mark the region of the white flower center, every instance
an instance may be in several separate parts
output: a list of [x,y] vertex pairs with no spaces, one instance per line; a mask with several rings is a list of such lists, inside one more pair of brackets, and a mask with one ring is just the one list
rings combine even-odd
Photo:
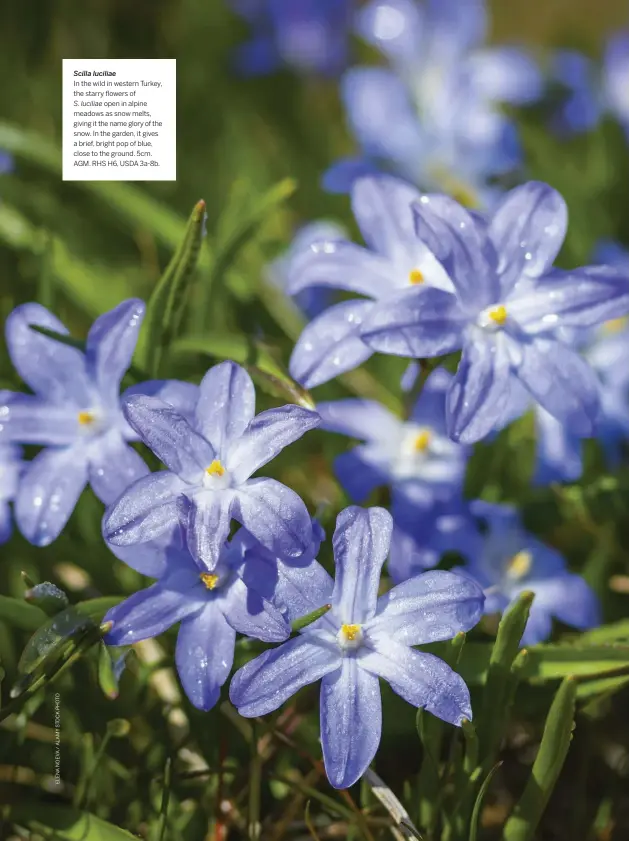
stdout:
[[216,459],[205,469],[202,482],[205,489],[212,490],[220,490],[229,487],[231,483],[231,478],[229,473],[222,464],[220,460]]
[[78,411],[78,421],[80,433],[85,436],[94,436],[103,432],[107,425],[107,419],[103,412],[97,409],[92,408]]
[[361,624],[342,624],[337,636],[337,642],[342,651],[350,651],[358,649],[363,644],[364,638]]

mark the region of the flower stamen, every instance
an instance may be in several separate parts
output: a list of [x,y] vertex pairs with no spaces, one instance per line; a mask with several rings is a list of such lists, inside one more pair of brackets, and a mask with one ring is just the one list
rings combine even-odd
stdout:
[[409,283],[412,285],[419,285],[425,283],[425,278],[423,272],[417,269],[415,269],[409,272]]
[[525,577],[531,570],[533,558],[531,552],[527,550],[522,550],[512,557],[508,563],[507,568],[507,573],[508,577],[515,580],[519,580]]
[[342,650],[354,650],[360,647],[363,641],[363,635],[362,626],[359,624],[342,624],[337,636],[337,641]]
[[88,411],[80,411],[78,414],[78,419],[79,425],[84,426],[90,426],[94,424],[96,420],[95,413]]
[[507,319],[508,314],[506,309],[502,304],[491,309],[488,314],[489,318],[496,324],[500,326],[504,325]]
[[209,573],[201,573],[200,578],[203,583],[208,590],[214,590],[219,582],[219,577],[217,574]]
[[213,460],[209,466],[207,467],[205,472],[210,476],[215,476],[222,477],[225,473],[225,469],[219,460]]
[[415,451],[423,453],[429,448],[431,441],[432,436],[430,430],[424,429],[419,432],[415,437],[413,441],[413,446]]

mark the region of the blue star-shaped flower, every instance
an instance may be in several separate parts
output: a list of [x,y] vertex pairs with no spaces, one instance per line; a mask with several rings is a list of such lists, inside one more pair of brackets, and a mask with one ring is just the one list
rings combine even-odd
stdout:
[[488,188],[488,180],[513,168],[519,161],[520,154],[515,126],[500,109],[500,103],[520,104],[534,101],[541,92],[541,76],[526,51],[513,47],[486,47],[487,13],[484,0],[370,0],[357,14],[357,34],[383,53],[391,67],[358,67],[350,69],[342,78],[342,93],[349,123],[361,147],[362,157],[340,161],[325,176],[324,185],[334,191],[345,191],[354,179],[381,165],[424,189],[449,193],[473,207],[492,202],[495,189]]
[[512,508],[475,501],[470,505],[471,513],[485,522],[485,534],[480,534],[476,521],[470,517],[465,536],[460,535],[460,550],[468,559],[467,566],[459,571],[469,575],[485,589],[486,597],[484,609],[485,614],[501,613],[522,591],[532,591],[535,595],[528,622],[522,640],[522,645],[533,645],[549,638],[552,628],[552,617],[583,631],[600,623],[600,609],[596,596],[584,579],[568,570],[562,556],[523,529],[516,511]]
[[211,571],[218,562],[222,546],[228,536],[232,517],[242,523],[261,543],[281,557],[299,557],[310,548],[311,520],[304,503],[295,492],[272,478],[249,478],[289,444],[320,423],[319,414],[294,405],[268,410],[255,417],[255,392],[253,383],[245,370],[233,362],[224,362],[210,369],[201,383],[196,401],[190,408],[188,418],[159,399],[142,395],[131,396],[126,400],[124,410],[129,423],[168,469],[145,477],[134,483],[106,513],[103,523],[105,537],[109,542],[121,546],[147,542],[171,530],[180,522],[185,531],[190,553]]
[[377,751],[381,733],[381,705],[379,678],[383,678],[408,702],[456,725],[471,717],[469,692],[461,677],[437,657],[416,650],[411,646],[447,639],[476,625],[485,599],[480,588],[472,581],[451,573],[434,571],[412,579],[377,598],[381,569],[389,550],[392,525],[391,516],[384,509],[348,507],[339,515],[333,541],[337,578],[334,584],[324,572],[318,599],[314,587],[311,593],[312,608],[331,602],[332,609],[293,639],[249,662],[235,674],[230,687],[230,698],[244,717],[264,715],[276,709],[302,687],[321,679],[321,735],[326,772],[333,787],[348,788],[364,773]]
[[[120,402],[120,383],[130,364],[145,310],[143,301],[133,299],[124,302],[95,321],[88,334],[85,353],[30,329],[33,324],[61,334],[68,332],[62,323],[38,303],[25,304],[15,309],[6,320],[6,342],[11,359],[21,377],[35,394],[31,395],[4,392],[5,400],[0,395],[0,443],[36,444],[45,447],[25,469],[15,501],[15,518],[21,532],[32,543],[42,546],[51,543],[61,532],[88,481],[98,497],[107,504],[112,503],[133,481],[149,472],[144,461],[127,443],[139,439],[123,417]],[[195,387],[184,383],[151,381],[140,387],[150,393],[157,393],[170,402],[177,403]]]
[[252,76],[265,75],[277,71],[284,64],[301,73],[334,76],[343,70],[347,63],[349,27],[353,0],[231,0],[231,6],[248,21],[254,29],[254,38],[239,48],[236,57],[237,66],[243,74]]
[[364,362],[374,352],[360,338],[361,324],[387,300],[393,298],[401,292],[419,286],[434,286],[448,290],[454,289],[445,271],[415,231],[413,205],[421,200],[421,195],[416,189],[402,181],[388,176],[376,176],[361,178],[353,185],[351,195],[353,213],[368,248],[361,247],[341,237],[318,240],[305,249],[300,249],[291,262],[287,290],[292,295],[311,289],[339,289],[359,294],[365,297],[344,301],[328,308],[307,325],[295,346],[290,362],[291,375],[308,388],[315,387]]
[[[25,465],[22,459],[22,451],[20,447],[10,444],[0,444],[0,544],[7,542],[12,535],[12,515],[10,503],[14,500],[17,493],[19,480]],[[0,391],[0,406],[9,399],[9,392]],[[0,430],[2,426],[2,414],[0,409]]]
[[201,710],[209,710],[215,705],[232,666],[237,632],[268,642],[281,642],[290,635],[290,626],[280,611],[247,585],[243,578],[243,557],[242,544],[237,535],[231,545],[225,544],[221,551],[219,561],[212,572],[195,562],[176,530],[168,541],[143,546],[138,564],[133,551],[122,552],[123,559],[136,570],[159,580],[148,588],[136,593],[109,611],[103,621],[113,621],[113,627],[104,638],[107,644],[118,646],[131,644],[161,634],[173,625],[181,621],[175,655],[177,670],[186,693],[192,704]]
[[568,214],[562,197],[548,185],[532,181],[509,192],[489,221],[471,213],[446,196],[423,196],[415,206],[417,233],[443,265],[456,291],[422,286],[382,302],[364,317],[358,334],[374,351],[426,359],[462,349],[462,358],[447,398],[447,429],[455,441],[473,443],[491,432],[509,412],[521,385],[543,408],[582,437],[592,434],[599,410],[598,382],[592,369],[569,344],[558,338],[560,329],[588,328],[624,314],[629,310],[629,276],[610,266],[592,266],[565,272],[552,267],[564,239]]

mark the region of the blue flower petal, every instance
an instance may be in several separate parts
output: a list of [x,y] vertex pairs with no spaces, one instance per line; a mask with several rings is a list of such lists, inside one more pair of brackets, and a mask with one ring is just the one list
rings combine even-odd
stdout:
[[477,624],[482,614],[485,597],[480,586],[471,580],[450,572],[434,570],[416,576],[398,585],[378,599],[377,611],[367,628],[369,638],[375,640],[387,636],[399,643],[412,646],[450,639],[460,632],[467,632]]
[[30,543],[39,546],[47,546],[58,537],[68,520],[87,482],[87,460],[85,448],[81,446],[60,449],[52,448],[41,451],[28,466],[21,479],[15,503],[15,518],[21,532]]
[[190,701],[196,708],[206,711],[212,708],[220,698],[220,689],[227,679],[233,663],[236,634],[214,602],[210,601],[201,611],[182,621],[178,635],[175,655],[177,670],[183,687]]
[[472,715],[469,691],[463,679],[438,657],[418,651],[389,639],[383,639],[374,644],[375,650],[370,651],[361,657],[360,661],[363,668],[387,681],[393,690],[413,706],[426,709],[434,715],[452,724],[460,726],[463,719],[471,719]]
[[105,405],[118,407],[120,384],[131,362],[146,309],[144,302],[138,299],[131,299],[121,303],[115,308],[96,319],[88,333],[85,356],[88,375],[96,384],[105,401]]
[[129,397],[124,404],[124,410],[126,418],[142,439],[169,469],[188,482],[200,482],[205,469],[210,465],[217,455],[211,445],[193,429],[185,418],[168,404],[156,398],[139,394]]
[[328,309],[305,327],[294,349],[290,360],[289,369],[292,377],[307,388],[313,388],[330,380],[356,367],[368,359],[373,352],[362,340],[359,335],[362,323],[375,307],[372,301],[357,300],[343,302]]
[[195,415],[195,429],[209,441],[218,457],[224,458],[227,448],[233,439],[239,439],[255,415],[255,389],[250,376],[244,368],[232,361],[225,361],[211,368],[205,375],[200,385],[200,393]]
[[321,418],[321,427],[327,431],[339,433],[354,438],[366,441],[389,440],[400,433],[401,421],[397,418],[383,405],[373,400],[351,398],[337,401],[318,403],[317,411]]
[[367,509],[351,506],[339,513],[333,539],[333,548],[336,567],[336,576],[332,602],[336,614],[344,624],[364,623],[375,614],[378,589],[382,567],[389,551],[392,528],[392,517],[385,509],[375,507]]
[[340,667],[342,658],[338,648],[320,640],[313,633],[306,635],[300,635],[277,647],[266,651],[236,672],[230,684],[230,700],[237,707],[240,714],[246,717],[255,717],[267,714],[277,709],[296,692],[303,687],[314,682]]
[[3,392],[0,396],[0,442],[19,442],[25,444],[32,444],[58,446],[66,446],[75,442],[79,432],[79,420],[77,408],[66,403],[52,404],[32,395],[17,393]]
[[127,397],[138,394],[155,397],[173,407],[191,423],[194,416],[195,408],[199,398],[199,386],[188,382],[176,380],[148,380],[132,386],[125,390],[121,396],[123,404]]
[[304,503],[294,491],[273,479],[262,478],[249,480],[236,490],[233,512],[233,516],[266,548],[276,556],[286,559],[298,558],[310,550],[312,529],[310,516]]
[[536,409],[537,447],[536,468],[534,482],[539,485],[543,485],[558,481],[574,482],[581,476],[583,465],[581,439],[570,432],[572,431],[538,405]]
[[599,410],[599,391],[597,378],[590,366],[572,349],[553,339],[538,337],[534,341],[522,346],[522,360],[516,371],[517,376],[530,393],[541,405],[547,411],[564,424],[569,426],[575,435],[583,437],[592,435]]
[[327,287],[345,290],[376,299],[385,296],[395,285],[396,279],[392,273],[390,263],[381,257],[351,242],[341,239],[316,242],[299,254],[292,262],[288,286],[289,294],[294,295],[309,287]]
[[457,372],[447,399],[447,425],[450,437],[455,441],[465,444],[472,444],[489,434],[505,415],[510,397],[510,381],[511,377],[510,362],[506,345],[501,335],[474,338],[465,345]]
[[144,477],[135,482],[105,513],[103,521],[103,534],[107,542],[120,546],[126,546],[158,539],[162,535],[172,533],[179,523],[179,515],[177,501],[188,487],[177,475],[169,471],[162,471]]
[[341,668],[323,678],[321,689],[321,738],[325,770],[331,785],[338,789],[347,789],[361,777],[373,759],[380,743],[382,721],[381,698],[378,678],[361,668],[357,658],[343,658]]
[[242,435],[231,444],[225,454],[227,469],[232,472],[236,483],[244,482],[255,472],[274,458],[286,447],[300,438],[307,432],[319,426],[321,417],[315,412],[293,404],[263,411],[251,421]]
[[499,256],[498,272],[503,295],[509,294],[523,274],[531,277],[539,277],[551,269],[554,261],[562,246],[567,231],[568,215],[566,203],[556,190],[540,182],[528,182],[512,190],[507,194],[493,214],[488,232]]
[[236,492],[230,488],[215,492],[203,490],[181,496],[178,502],[180,520],[183,525],[189,551],[200,567],[204,567],[211,571],[216,567],[225,543],[229,536],[230,525],[236,504]]
[[280,611],[254,590],[250,590],[243,579],[236,577],[220,595],[216,602],[224,615],[226,620],[238,633],[267,642],[282,642],[290,636],[291,631],[290,626]]
[[421,358],[440,356],[458,350],[462,345],[464,329],[469,319],[454,295],[439,289],[422,287],[398,295],[371,308],[359,330],[362,340],[373,350],[394,355]]
[[321,183],[323,189],[328,192],[344,194],[349,193],[355,181],[359,178],[364,176],[376,174],[380,171],[376,164],[367,157],[359,157],[357,158],[345,158],[338,161],[334,164],[324,173]]
[[379,49],[398,69],[411,68],[421,60],[421,47],[425,29],[425,18],[423,6],[413,0],[372,0],[359,10],[356,16],[356,31],[366,41]]
[[272,73],[280,68],[280,57],[272,38],[267,36],[261,35],[239,46],[234,55],[234,62],[237,71],[246,76],[260,76]]
[[610,40],[607,46],[604,63],[604,86],[608,105],[629,133],[629,97],[627,81],[629,77],[629,30],[625,30],[615,34]]
[[[191,613],[198,611],[203,604],[201,600],[191,599],[190,586],[181,586],[175,587],[159,582],[137,592],[110,610],[104,617],[104,622],[112,621],[114,625],[105,638],[107,644],[116,646],[130,644],[156,636],[167,630],[173,625]],[[190,581],[186,579],[184,584],[191,585]]]
[[483,97],[516,105],[528,104],[536,101],[542,95],[543,83],[541,72],[530,54],[521,48],[510,46],[482,48],[471,55],[469,61],[470,83],[477,92],[482,93]]
[[39,304],[29,303],[20,306],[13,310],[7,318],[5,327],[6,343],[12,361],[21,378],[39,396],[56,403],[68,403],[81,409],[90,407],[93,394],[93,389],[87,375],[84,355],[78,350],[47,337],[31,329],[29,325],[36,325],[67,336],[68,331],[60,321]]
[[117,500],[122,494],[133,482],[149,473],[149,469],[140,455],[124,441],[117,430],[113,430],[108,434],[99,438],[97,445],[91,448],[89,458],[89,482],[96,495],[105,505],[109,505]]
[[388,484],[390,477],[390,465],[383,455],[381,444],[367,444],[358,446],[347,452],[343,453],[334,460],[334,472],[340,483],[352,501],[358,503],[363,503],[376,488]]

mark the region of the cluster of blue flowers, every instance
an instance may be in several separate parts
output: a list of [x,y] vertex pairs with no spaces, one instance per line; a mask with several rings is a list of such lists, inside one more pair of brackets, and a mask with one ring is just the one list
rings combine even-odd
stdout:
[[[542,430],[540,464],[551,462],[553,435],[567,451],[580,438],[628,421],[628,383],[616,364],[626,351],[628,328],[617,320],[629,313],[629,273],[622,261],[563,272],[552,267],[566,232],[567,214],[562,197],[546,184],[528,182],[507,194],[492,216],[473,215],[448,195],[424,194],[388,175],[360,177],[351,190],[354,212],[367,248],[348,242],[338,229],[320,228],[322,238],[304,237],[281,267],[293,293],[315,286],[338,288],[362,295],[328,307],[305,328],[291,358],[291,374],[309,388],[352,368],[377,351],[423,360],[462,351],[456,374],[437,366],[425,380],[407,419],[397,417],[375,401],[352,399],[319,403],[315,410],[289,405],[255,414],[255,390],[248,372],[229,360],[210,369],[199,385],[171,380],[141,382],[120,393],[143,319],[144,303],[130,299],[95,321],[83,350],[48,334],[67,334],[63,325],[38,303],[19,306],[6,320],[6,341],[13,363],[33,394],[0,393],[2,536],[9,536],[9,500],[13,499],[18,529],[35,545],[47,545],[60,534],[87,482],[105,505],[102,534],[115,555],[156,583],[109,610],[107,643],[122,646],[157,635],[180,621],[175,664],[191,702],[204,711],[214,706],[233,666],[236,633],[279,645],[246,664],[233,678],[229,696],[244,716],[257,716],[275,709],[301,687],[321,679],[321,733],[327,773],[333,785],[346,788],[359,778],[375,755],[380,736],[380,676],[406,700],[456,725],[471,717],[469,694],[461,678],[440,660],[413,647],[470,630],[484,613],[500,613],[524,589],[536,594],[523,642],[534,645],[550,636],[553,617],[579,629],[599,622],[597,599],[582,578],[568,571],[563,557],[524,530],[514,509],[464,499],[463,484],[471,445],[512,420],[534,403]],[[253,476],[284,448],[317,427],[362,441],[336,460],[337,477],[355,503],[364,502],[379,485],[390,488],[391,509],[349,507],[340,513],[333,539],[336,581],[315,560],[324,535],[299,496],[277,480]],[[450,572],[432,570],[446,550],[459,552],[466,565]],[[166,468],[152,474],[131,442],[142,441]],[[292,622],[329,604],[332,608],[290,639]],[[378,599],[381,570],[386,560],[395,586]],[[43,447],[31,462],[22,463],[19,444]]]
[[[104,504],[103,538],[115,556],[155,582],[108,611],[107,643],[122,647],[160,634],[179,623],[175,660],[186,695],[202,711],[214,707],[232,670],[237,634],[277,645],[234,673],[229,697],[244,717],[269,714],[305,685],[321,680],[321,739],[328,778],[339,789],[351,785],[363,774],[377,751],[381,729],[380,677],[407,701],[457,726],[472,716],[469,692],[461,677],[440,659],[414,647],[473,629],[483,614],[499,614],[524,590],[536,594],[522,644],[535,645],[551,636],[553,618],[580,630],[600,622],[598,600],[583,578],[571,572],[560,554],[526,531],[514,508],[465,498],[463,487],[471,449],[533,408],[537,427],[536,483],[577,479],[582,472],[581,442],[597,435],[613,465],[629,432],[629,255],[607,244],[593,265],[567,271],[553,266],[567,231],[568,215],[562,195],[546,184],[532,181],[502,192],[494,180],[520,162],[515,129],[496,104],[531,102],[541,96],[542,77],[528,54],[514,47],[485,47],[487,23],[483,0],[371,0],[356,9],[350,0],[234,0],[233,6],[253,24],[257,35],[239,52],[239,65],[252,73],[268,73],[283,62],[336,75],[347,66],[351,28],[386,57],[388,67],[353,67],[342,76],[341,92],[362,157],[338,163],[324,177],[329,189],[348,192],[364,245],[356,244],[335,224],[315,223],[299,233],[287,254],[268,268],[268,277],[291,294],[309,320],[289,359],[292,378],[312,390],[382,353],[410,359],[403,387],[416,394],[407,417],[398,417],[374,400],[350,399],[255,411],[255,386],[246,370],[229,360],[210,369],[199,385],[175,380],[145,380],[121,391],[146,311],[142,300],[127,300],[95,321],[83,346],[68,340],[66,327],[40,304],[19,305],[6,320],[6,342],[14,367],[31,393],[0,392],[0,542],[10,536],[12,519],[29,542],[44,547],[59,537],[87,484]],[[316,560],[325,535],[297,493],[275,479],[257,476],[281,451],[314,428],[346,436],[355,443],[334,462],[335,475],[354,504],[339,513],[332,541],[336,579]],[[570,92],[560,119],[562,129],[580,130],[576,113],[593,123],[607,110],[629,126],[629,103],[621,80],[629,65],[629,38],[611,42],[602,82],[572,54],[559,55],[554,73]],[[388,489],[391,508],[361,507],[378,487]],[[450,571],[434,569],[447,551],[457,553],[463,564]],[[165,468],[151,473],[137,444],[146,446]],[[395,586],[379,596],[383,564]],[[314,613],[318,618],[293,633],[293,622]],[[25,444],[42,448],[29,462],[22,458]]]

